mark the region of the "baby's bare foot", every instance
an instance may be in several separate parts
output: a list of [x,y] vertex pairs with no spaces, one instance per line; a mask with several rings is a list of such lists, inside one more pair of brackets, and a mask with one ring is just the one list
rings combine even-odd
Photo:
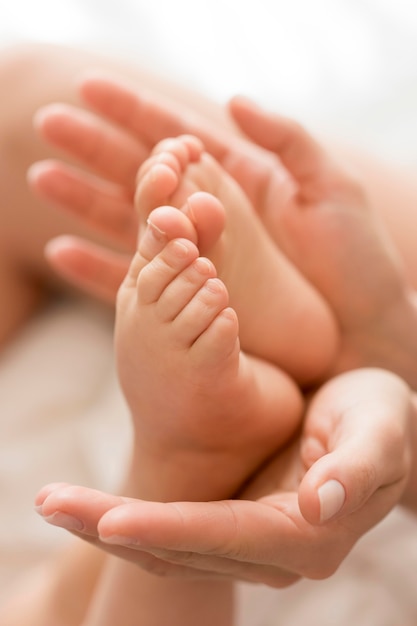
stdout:
[[[329,368],[335,353],[338,337],[333,317],[323,300],[279,250],[270,237],[241,189],[208,153],[204,152],[199,142],[188,137],[168,140],[158,145],[153,155],[140,171],[136,203],[143,222],[154,206],[166,203],[174,205],[188,215],[198,231],[198,249],[213,261],[220,277],[227,287],[231,303],[239,318],[242,347],[248,352],[276,363],[302,383],[308,383],[321,377]],[[225,210],[225,227],[220,237],[216,236],[218,229],[208,217],[211,213],[205,210],[204,202],[213,204],[213,197],[197,195],[205,191],[218,198]]]
[[197,248],[189,239],[179,238],[163,241],[165,232],[174,232],[173,223],[178,216],[176,232],[180,231],[185,216],[172,207],[170,216],[166,208],[152,212],[150,224],[141,239],[139,250],[118,295],[115,344],[120,382],[132,413],[136,437],[136,453],[170,459],[170,465],[192,468],[192,476],[204,472],[204,497],[229,496],[265,457],[287,440],[299,422],[302,406],[299,392],[288,376],[269,364],[247,356],[240,351],[237,314],[228,305],[228,294],[211,261],[200,256]]

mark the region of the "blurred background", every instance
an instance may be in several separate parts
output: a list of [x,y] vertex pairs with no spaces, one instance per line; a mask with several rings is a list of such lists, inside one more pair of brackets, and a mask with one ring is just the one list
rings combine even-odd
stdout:
[[[27,41],[50,42],[102,51],[108,55],[124,58],[179,81],[222,102],[235,93],[246,94],[266,106],[299,119],[312,128],[411,167],[417,166],[417,3],[413,0],[142,0],[14,0],[6,5],[5,0],[0,5],[0,46]],[[113,366],[111,321],[102,312],[80,303],[50,311],[34,321],[10,351],[0,357],[0,387],[1,413],[5,419],[0,421],[0,581],[7,593],[5,583],[63,543],[64,533],[47,526],[32,512],[33,497],[39,487],[49,481],[62,480],[113,489],[118,479],[129,436],[127,414],[117,384]],[[396,512],[366,538],[331,579],[324,582],[305,581],[283,592],[242,586],[241,626],[412,626],[417,625],[417,603],[415,595],[415,565],[417,561],[417,536],[415,520]],[[23,379],[26,393],[21,393]]]
[[414,0],[225,0],[58,0],[15,0],[0,10],[0,42],[32,39],[95,48],[137,61],[160,72],[170,74],[215,98],[224,100],[234,93],[244,93],[271,107],[276,107],[311,124],[324,126],[342,136],[365,143],[384,153],[413,161],[417,160],[417,122],[415,114],[417,103],[417,6]]

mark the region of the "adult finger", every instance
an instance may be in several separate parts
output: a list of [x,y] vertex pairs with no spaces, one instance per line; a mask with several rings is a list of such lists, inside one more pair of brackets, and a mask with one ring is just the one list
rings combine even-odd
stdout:
[[41,488],[35,499],[36,510],[47,523],[64,529],[83,540],[110,554],[131,562],[156,575],[191,578],[208,577],[218,577],[218,575],[205,572],[200,572],[194,568],[176,564],[157,557],[148,551],[132,550],[131,548],[103,542],[99,539],[97,527],[101,517],[108,511],[115,507],[125,504],[130,499],[105,493],[97,490],[65,483],[54,483]]
[[80,82],[80,94],[85,103],[92,109],[151,149],[162,139],[185,134],[195,135],[203,142],[205,147],[239,183],[256,206],[263,200],[267,183],[273,171],[277,189],[281,192],[288,186],[288,177],[277,156],[241,136],[236,128],[225,126],[224,119],[217,122],[199,115],[193,110],[166,98],[159,97],[144,90],[140,90],[112,77],[97,74],[84,77]]
[[342,174],[319,143],[296,121],[265,111],[248,99],[237,96],[230,101],[230,110],[235,120],[246,135],[259,145],[277,155],[299,186],[299,194],[302,200],[310,202],[319,200],[337,187]]
[[33,191],[39,196],[73,214],[95,232],[99,232],[103,234],[110,240],[120,243],[128,249],[134,249],[137,239],[138,221],[137,216],[133,209],[133,199],[127,194],[125,189],[96,178],[60,162],[51,160],[34,163],[28,171],[28,181]]
[[368,501],[382,497],[380,505],[374,507],[375,513],[380,519],[398,502],[407,480],[410,464],[409,429],[412,409],[410,392],[406,384],[394,374],[376,369],[364,369],[343,374],[330,381],[317,393],[308,410],[301,442],[301,455],[307,471],[299,487],[299,502],[302,513],[309,522],[315,524],[324,523],[331,519],[346,518],[362,508]]
[[119,129],[112,126],[93,114],[77,107],[65,104],[50,104],[38,110],[34,118],[35,127],[42,137],[52,145],[59,148],[97,173],[109,180],[125,186],[133,190],[137,171],[140,165],[148,155],[150,147],[125,134]]
[[[172,504],[146,503],[130,503],[111,510],[103,516],[98,527],[102,541],[148,551],[161,558],[201,569],[234,576],[243,580],[253,580],[265,582],[273,586],[286,586],[302,575],[320,579],[333,573],[355,542],[354,533],[343,533],[335,524],[332,528],[316,527],[309,525],[299,512],[296,494],[276,494],[263,501],[254,502],[240,501],[229,501],[205,503],[176,503]],[[328,550],[324,559],[323,554],[324,545]]]
[[119,287],[127,272],[130,261],[130,256],[117,253],[79,238],[67,236],[62,236],[49,241],[45,249],[46,257],[56,272],[62,276],[68,282],[87,293],[109,303],[114,304]]
[[228,154],[230,141],[235,137],[231,130],[226,129],[224,121],[218,124],[211,123],[190,108],[176,102],[136,88],[111,76],[96,74],[90,74],[83,77],[79,84],[79,89],[81,97],[88,106],[152,149],[156,143],[165,138],[186,134],[196,135],[203,141],[207,150],[220,161]]

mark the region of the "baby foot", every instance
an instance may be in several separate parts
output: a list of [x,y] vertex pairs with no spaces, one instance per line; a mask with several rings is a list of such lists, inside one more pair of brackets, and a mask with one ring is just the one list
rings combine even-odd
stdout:
[[301,418],[302,402],[298,389],[288,376],[269,364],[240,352],[237,314],[228,305],[228,292],[211,261],[200,256],[197,247],[187,238],[194,228],[188,218],[176,209],[163,208],[152,211],[149,224],[141,238],[138,251],[118,295],[115,341],[119,379],[131,411],[136,434],[135,455],[143,460],[143,456],[158,459],[169,459],[169,473],[179,471],[188,484],[184,497],[191,498],[190,485],[197,483],[195,476],[204,475],[204,485],[198,484],[198,499],[230,496],[264,459],[290,437]]
[[[204,149],[199,140],[186,136],[161,142],[139,172],[136,204],[142,223],[154,207],[163,204],[171,204],[181,209],[191,219],[198,233],[199,251],[211,259],[228,290],[231,304],[239,317],[240,337],[244,351],[274,362],[302,383],[309,383],[321,377],[329,368],[335,353],[338,336],[333,317],[324,301],[280,251],[266,231],[247,198],[238,185]],[[204,197],[193,195],[198,192],[207,192],[217,197],[225,211],[225,227],[219,237],[220,217],[208,218],[204,203]],[[212,203],[212,196],[205,196],[207,202]]]

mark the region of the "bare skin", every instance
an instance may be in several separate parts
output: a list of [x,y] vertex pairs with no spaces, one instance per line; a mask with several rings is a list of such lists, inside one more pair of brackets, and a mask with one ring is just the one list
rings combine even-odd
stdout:
[[[209,117],[200,116],[196,107],[194,114],[185,114],[179,109],[166,104],[159,97],[103,75],[89,77],[80,82],[80,93],[83,100],[100,118],[90,118],[88,132],[95,144],[100,146],[100,161],[112,160],[115,152],[126,157],[125,166],[126,177],[131,169],[125,135],[112,136],[111,144],[103,142],[102,117],[112,123],[115,129],[124,131],[141,146],[145,144],[151,146],[165,137],[191,133],[201,138],[207,149],[240,184],[253,204],[260,212],[269,229],[275,223],[282,206],[291,198],[294,205],[300,208],[305,204],[297,205],[298,200],[304,200],[303,194],[298,193],[299,182],[294,180],[280,163],[295,131],[307,135],[290,120],[272,116],[282,134],[277,138],[277,128],[269,140],[270,145],[267,152],[239,137],[231,128],[218,130]],[[360,172],[360,181],[372,207],[389,227],[389,231],[403,259],[413,285],[417,285],[417,267],[415,249],[409,225],[413,223],[416,187],[412,177],[408,178],[407,172],[399,172],[393,167],[335,147],[331,152],[353,172]],[[97,169],[95,154],[86,155],[79,148],[79,137],[86,134],[86,125],[77,122],[80,113],[73,107],[61,108],[58,116],[56,107],[44,110],[43,136],[92,168]],[[249,130],[254,118],[248,110],[248,103],[240,98],[234,98],[230,103],[229,109],[234,119],[250,137],[255,133],[264,135],[262,145],[267,145],[265,130]],[[70,138],[64,139],[58,129],[65,123],[71,128]],[[337,163],[339,183],[343,169]],[[88,204],[77,210],[89,213]],[[114,211],[116,224],[116,213],[123,214],[121,202],[118,211]],[[351,186],[350,194],[357,193]],[[98,194],[94,200],[97,207]]]
[[[92,235],[98,243],[102,239],[97,236],[97,211],[83,228],[79,223],[80,211],[73,217],[58,215],[43,201],[35,201],[25,187],[25,171],[31,161],[62,154],[59,150],[53,153],[34,136],[31,125],[33,112],[39,106],[54,101],[74,102],[73,80],[88,64],[108,68],[113,65],[84,53],[44,47],[29,46],[25,51],[20,50],[11,63],[1,64],[3,95],[0,122],[3,140],[0,156],[1,165],[2,211],[6,216],[1,224],[2,250],[8,253],[1,258],[0,290],[9,306],[3,307],[0,319],[0,342],[9,337],[31,313],[51,287],[63,288],[63,283],[57,283],[43,257],[43,247],[48,239],[63,232],[70,232],[86,238]],[[360,159],[367,178],[371,198],[385,216],[415,285],[417,272],[414,239],[415,200],[417,193],[413,178],[387,171],[369,161]],[[266,196],[264,160],[247,159],[248,153],[239,149],[234,151],[228,147],[229,137],[237,137],[220,108],[198,98],[194,100],[186,90],[175,90],[162,81],[150,81],[146,73],[133,71],[131,76],[181,101],[190,103],[204,115],[203,131],[208,118],[215,122],[209,125],[209,137],[215,128],[213,153],[227,166],[230,172],[252,181],[247,192],[252,200]],[[63,254],[78,265],[78,272],[69,274],[88,289],[92,288],[98,276],[108,277],[107,253],[93,256],[89,244],[81,251],[68,242]],[[105,232],[105,240],[119,244],[127,233],[136,232],[136,225],[130,230],[126,225],[131,219],[125,191],[135,187],[131,179],[121,194],[111,193],[105,216],[109,227]],[[113,300],[128,260],[114,256],[120,263],[106,288],[101,282],[100,296]],[[163,126],[163,136],[196,131],[187,125],[193,117],[188,114],[178,118],[173,114],[170,124]],[[104,192],[102,185],[92,185],[92,179],[87,176],[82,187],[90,207],[99,208]],[[49,197],[59,196],[59,203],[65,205],[75,186],[66,184],[66,189],[49,190]],[[133,119],[118,120],[129,134],[133,129],[136,143],[142,130],[129,124]],[[133,172],[142,161],[144,153],[138,151],[128,169]],[[154,135],[141,144],[148,155],[151,144],[163,137]],[[111,102],[101,90],[101,107],[105,115]],[[253,571],[249,564],[240,561],[235,572]],[[330,539],[324,528],[321,547],[325,549]],[[130,233],[125,249],[131,254],[132,237]],[[115,156],[110,144],[106,153],[99,157]],[[83,161],[94,160],[98,155],[90,152]],[[89,266],[90,272],[83,284],[83,270]],[[314,561],[315,557],[306,550],[304,559]],[[120,236],[109,237],[110,232],[116,232],[120,224]],[[112,68],[127,76],[126,67],[116,68]],[[70,183],[79,182],[77,170]],[[305,547],[314,546],[309,535]],[[63,172],[60,164],[55,164],[55,171]],[[21,623],[27,624],[27,609]],[[409,493],[409,502],[413,501],[414,490]],[[53,255],[55,260],[60,251],[56,248]],[[256,541],[252,548],[256,559]],[[115,209],[124,208],[117,216]],[[239,549],[237,545],[232,547],[237,554]],[[48,176],[43,170],[44,182]],[[202,118],[197,118],[198,128]]]
[[[45,246],[50,239],[65,233],[93,240],[97,244],[127,252],[130,260],[136,245],[137,221],[133,211],[134,179],[128,192],[123,188],[125,214],[119,233],[115,233],[114,222],[97,228],[97,221],[81,220],[69,212],[58,211],[42,196],[34,196],[27,184],[27,170],[33,162],[47,158],[64,159],[68,167],[73,167],[74,160],[66,157],[60,149],[51,149],[34,130],[33,117],[39,107],[61,100],[74,105],[80,104],[75,85],[78,76],[88,68],[101,68],[130,78],[138,84],[146,84],[148,88],[202,109],[222,127],[229,127],[225,113],[217,106],[186,89],[179,88],[140,69],[87,52],[46,45],[29,45],[2,51],[0,59],[0,80],[2,96],[0,107],[0,132],[2,139],[0,149],[0,290],[3,304],[0,313],[0,347],[10,341],[32,315],[57,292],[75,295],[80,289],[73,289],[53,271],[44,253]],[[60,623],[70,626],[78,626],[84,619],[104,567],[103,559],[97,551],[86,550],[81,543],[46,564],[44,577],[35,571],[16,592],[8,607],[1,607],[1,623],[15,626],[30,623],[42,625]],[[209,623],[230,623],[228,610],[222,615],[223,604],[216,615],[217,609],[207,611]],[[136,146],[129,156],[135,160],[135,172],[151,148],[136,152]],[[200,592],[193,586],[196,595],[195,614],[199,615],[205,595],[205,588]],[[143,617],[144,623],[149,626],[156,602],[151,602],[149,613]],[[104,184],[111,205],[115,187]],[[95,296],[110,300],[113,308],[115,298],[99,292]],[[173,607],[181,590],[177,586],[171,598]],[[61,179],[73,199],[71,181]],[[188,586],[184,593],[185,610],[191,594]],[[94,266],[90,269],[96,280],[98,276]],[[83,263],[81,271],[83,275],[87,264]],[[113,284],[119,286],[119,274]],[[168,589],[164,589],[163,595],[168,598]]]
[[[120,289],[117,302],[115,343],[119,378],[136,426],[135,455],[140,459],[150,456],[155,463],[170,459],[167,469],[171,475],[179,472],[178,484],[183,484],[187,475],[193,486],[196,472],[207,477],[196,485],[198,497],[210,498],[233,493],[247,475],[247,463],[252,471],[282,443],[288,440],[300,422],[302,411],[301,393],[288,376],[270,364],[244,354],[240,350],[238,335],[238,319],[234,310],[228,306],[228,294],[211,261],[199,256],[197,247],[184,237],[194,230],[188,219],[178,211],[157,209],[150,214],[151,225],[145,230],[127,276]],[[197,211],[218,211],[217,202],[206,195],[192,198]],[[188,485],[187,498],[193,497]]]
[[[414,267],[403,262],[411,258],[407,247],[404,258],[396,249],[372,202],[373,193],[336,160],[303,129],[292,121],[263,111],[245,99],[237,98],[230,103],[233,116],[247,134],[265,149],[261,155],[248,152],[246,144],[236,137],[231,139],[228,149],[205,126],[200,132],[214,153],[220,155],[221,161],[242,185],[257,210],[271,237],[325,298],[332,308],[341,330],[342,344],[332,372],[340,372],[347,368],[372,365],[391,369],[404,377],[414,388],[417,384],[413,355],[417,348],[414,341],[417,318],[413,285],[416,281]],[[89,102],[113,121],[131,130],[133,137],[152,132],[144,128],[143,119],[152,120],[154,126],[186,128],[184,120],[158,102],[138,96],[132,91],[104,79],[90,79],[84,89]],[[77,282],[77,268],[72,267],[80,243],[76,242],[60,257],[58,245],[55,259],[58,269],[66,267],[73,280]],[[103,251],[101,257],[84,249],[84,260],[97,269],[113,266]],[[119,138],[112,146],[126,156],[123,139]],[[103,131],[94,124],[90,131],[97,141]],[[76,126],[77,115],[72,110],[71,119]],[[116,109],[116,100],[124,102],[120,109]],[[73,150],[77,132],[73,132]],[[108,294],[114,288],[108,283]],[[47,179],[53,173],[44,172]]]
[[[237,184],[203,148],[197,140],[188,136],[163,141],[156,146],[151,157],[144,164],[139,172],[136,205],[143,223],[151,209],[164,203],[180,208],[184,205],[188,216],[195,221],[199,231],[198,248],[213,261],[219,276],[227,287],[231,305],[238,315],[242,348],[247,352],[270,361],[284,370],[302,384],[319,380],[329,369],[333,361],[338,343],[338,331],[332,315],[323,301],[273,243],[257,217],[248,199]],[[206,215],[201,208],[197,211],[189,197],[199,191],[209,192],[219,199],[225,210],[225,226],[221,235],[214,243],[210,242],[210,234],[216,226],[213,211]]]
[[[94,504],[90,507],[91,494],[79,488],[65,487],[61,491],[46,492],[46,511],[63,508],[83,521],[87,540],[98,542],[107,550],[138,562],[144,567],[159,568],[168,573],[190,574],[190,567],[224,575],[239,574],[242,578],[279,586],[290,584],[301,574],[317,578],[331,574],[360,535],[399,501],[409,479],[409,420],[415,420],[408,389],[400,379],[385,372],[366,370],[332,380],[320,390],[309,408],[300,443],[277,457],[244,494],[248,498],[258,498],[255,503],[232,501],[216,503],[157,505],[94,494]],[[353,211],[352,227],[347,217],[346,235],[356,243],[360,229],[368,237],[387,264],[382,268],[395,297],[409,292],[401,271],[386,272],[393,267],[388,246],[385,258],[383,241],[365,220],[356,217],[357,207],[347,205],[343,214]],[[177,182],[165,160],[158,155],[158,161],[145,170],[155,185],[155,176],[168,171],[175,186]],[[330,482],[339,482],[341,497],[336,504],[333,498],[326,505],[319,490]],[[208,538],[204,526],[205,510],[222,523],[218,533]],[[337,546],[319,566],[311,554],[327,545]],[[253,549],[251,559],[235,558],[233,550],[240,550],[240,540],[245,547],[250,543]],[[257,524],[269,535],[264,557],[260,557],[263,544],[253,532]],[[235,545],[230,549],[233,522],[239,518],[239,528],[246,528]],[[344,273],[351,270],[341,256],[331,271],[341,271],[342,276],[337,288],[341,289]],[[349,323],[363,315],[367,322],[366,309],[355,306]],[[301,550],[290,550],[280,543],[278,536],[286,537],[293,547],[303,545]],[[338,221],[338,206],[328,208],[330,220]],[[337,522],[321,529],[314,526],[328,520],[329,516]],[[184,515],[189,524],[186,534],[181,534]],[[274,543],[277,550],[276,558],[268,556]],[[374,305],[373,298],[381,292],[377,289],[371,296],[371,309]],[[188,541],[188,532],[196,532],[193,541]],[[223,548],[216,551],[214,544],[218,540]],[[358,212],[367,213],[366,203]],[[369,290],[362,295],[364,304]],[[162,526],[154,524],[157,517]],[[282,533],[275,532],[279,525]],[[316,175],[322,171],[318,166]]]
[[[43,253],[46,242],[52,237],[65,232],[117,245],[123,240],[123,248],[132,254],[136,229],[131,210],[131,202],[134,185],[133,173],[161,135],[195,132],[203,138],[209,149],[245,187],[246,192],[255,206],[268,197],[266,182],[274,162],[237,136],[236,131],[221,108],[194,94],[138,69],[81,51],[29,45],[3,53],[0,65],[3,98],[0,119],[3,141],[0,149],[2,201],[1,210],[1,264],[0,289],[9,303],[0,315],[0,341],[7,339],[43,300],[46,291],[65,287],[50,270]],[[371,205],[382,212],[405,261],[412,283],[416,285],[415,247],[412,240],[415,199],[413,179],[357,155],[349,154],[345,160],[359,163]],[[150,91],[147,99],[139,98],[132,89],[116,87],[109,80],[84,79],[81,90],[84,102],[115,122],[117,131],[104,149],[94,153],[89,142],[80,144],[80,137],[89,138],[88,129],[95,128],[99,136],[110,128],[87,115],[86,124],[72,124],[70,133],[63,137],[56,128],[62,127],[62,117],[49,125],[49,140],[55,135],[57,149],[52,150],[33,133],[32,119],[37,107],[61,100],[72,105],[80,103],[75,87],[76,81],[87,67],[113,72],[143,86],[160,94],[155,105]],[[29,193],[25,182],[26,170],[31,163],[45,157],[61,157],[68,148],[69,136],[72,144],[70,163],[79,158],[81,144],[86,148],[83,159],[100,178],[108,170],[107,159],[113,160],[115,142],[127,155],[125,173],[117,188],[102,184],[87,175],[81,185],[79,169],[70,177],[50,186],[45,195],[67,206],[77,197],[79,210],[76,217],[60,213]],[[113,300],[123,274],[113,272],[112,290],[98,295]],[[239,99],[231,102],[231,112],[247,133],[249,127],[244,125]],[[107,195],[107,211],[100,213],[103,237],[97,237],[97,210]],[[100,270],[84,250],[83,267],[89,267],[91,277]],[[81,203],[85,212],[87,206],[96,207],[96,214],[87,216],[83,227],[80,221]],[[280,167],[277,183],[286,190],[284,169]],[[186,103],[195,113],[187,115],[176,103]],[[83,280],[81,269],[77,275],[86,289],[94,281]],[[54,161],[53,172],[62,174],[62,166]],[[66,260],[75,258],[67,246]],[[48,175],[45,168],[41,177],[45,185]],[[148,119],[147,129],[139,120]],[[100,153],[101,171],[96,162]],[[123,105],[115,107],[121,96]]]
[[[43,488],[36,498],[40,511],[50,523],[72,530],[68,517],[77,522],[79,536],[108,552],[165,576],[200,578],[232,577],[276,587],[286,587],[302,576],[315,579],[325,578],[334,572],[359,538],[386,515],[400,500],[410,476],[410,453],[415,444],[415,434],[410,438],[410,425],[416,421],[409,388],[397,376],[382,370],[365,369],[346,373],[331,380],[318,391],[308,409],[300,437],[292,446],[275,456],[247,487],[240,499],[211,502],[153,502],[117,496],[71,485],[53,485]],[[335,480],[343,487],[344,497],[327,500],[319,490]]]
[[[0,346],[11,338],[50,295],[58,291],[74,294],[74,290],[52,270],[44,254],[45,245],[52,238],[65,233],[87,238],[98,244],[128,252],[130,258],[135,248],[137,224],[133,210],[134,177],[138,167],[149,154],[151,146],[144,144],[138,147],[137,142],[126,138],[132,177],[129,183],[124,179],[113,184],[100,184],[95,178],[96,186],[107,198],[109,213],[114,206],[113,200],[116,189],[120,192],[124,209],[122,222],[116,230],[114,222],[99,226],[97,220],[82,220],[67,211],[59,211],[42,194],[34,196],[27,183],[27,171],[34,162],[44,159],[63,159],[70,171],[75,165],[75,158],[66,156],[59,147],[52,149],[35,130],[33,122],[36,111],[41,107],[56,101],[63,101],[72,106],[82,105],[76,86],[78,78],[89,68],[114,73],[160,94],[164,98],[186,103],[212,117],[221,128],[232,128],[225,112],[217,105],[185,88],[178,87],[167,80],[121,60],[110,59],[90,52],[56,46],[28,44],[2,50],[0,57],[0,81],[2,96],[0,107],[0,132],[2,139],[0,149],[0,292],[4,301],[9,304],[0,311]],[[63,176],[49,188],[49,193],[57,193],[57,187],[71,197],[71,202],[87,202],[94,197],[85,186],[80,194],[79,187],[73,187],[71,176]],[[84,142],[90,159],[95,152]],[[109,174],[109,168],[102,167],[101,174]],[[114,307],[114,294],[110,301]],[[93,177],[86,177],[91,184]]]
[[241,125],[256,142],[279,155],[283,163],[292,174],[296,185],[292,200],[275,210],[272,206],[264,208],[263,219],[270,234],[294,263],[319,291],[332,308],[341,327],[342,344],[335,372],[362,366],[378,366],[390,369],[403,377],[416,389],[417,383],[414,362],[417,313],[415,293],[402,259],[387,231],[368,199],[364,186],[334,159],[303,128],[292,121],[265,112],[244,100],[235,100],[235,115]]
[[[280,586],[290,584],[300,574],[316,577],[328,576],[345,556],[359,536],[389,510],[415,483],[415,462],[410,476],[409,444],[415,445],[415,419],[409,391],[402,381],[385,373],[366,371],[364,376],[359,372],[327,384],[308,413],[299,445],[276,457],[248,495],[262,497],[255,503],[232,501],[216,503],[161,505],[109,499],[103,494],[95,495],[96,508],[89,506],[89,496],[81,489],[69,487],[47,499],[48,506],[60,508],[60,499],[67,494],[71,500],[62,505],[84,520],[88,540],[101,541],[103,548],[139,561],[146,568],[142,549],[147,541],[152,564],[165,562],[166,572],[190,571],[190,567]],[[375,220],[356,184],[322,153],[303,131],[301,137],[306,149],[306,159],[295,163],[287,158],[286,165],[292,175],[296,206],[290,204],[286,234],[295,237],[293,256],[307,231],[307,220],[315,221],[323,258],[327,245],[335,254],[334,264],[307,265],[322,290],[333,283],[336,295],[330,302],[338,314],[345,337],[354,336],[363,319],[363,328],[377,321],[381,305],[381,322],[375,330],[381,335],[375,347],[389,343],[400,346],[398,362],[388,353],[374,351],[373,337],[351,345],[356,359],[364,363],[377,357],[389,367],[401,369],[411,377],[412,373],[395,325],[385,323],[394,301],[405,310],[412,304],[413,294],[402,266]],[[337,523],[317,528],[322,522],[319,488],[336,477],[344,487],[344,498],[331,517]],[[273,138],[284,129],[299,147],[300,129],[282,120],[269,119],[243,101],[241,115],[259,124],[266,121]],[[376,274],[374,282],[351,266],[352,248],[357,255],[362,243],[366,269]],[[203,526],[206,512],[222,520],[222,529],[208,540]],[[293,539],[293,546],[303,546],[302,550],[288,550],[288,543],[281,544],[277,532],[278,517],[281,521],[282,536]],[[230,538],[236,518],[246,529],[230,549]],[[344,284],[351,290],[352,308],[345,311],[340,303]],[[415,327],[412,313],[404,318],[404,336],[410,336]],[[339,550],[330,550],[321,566],[313,556],[328,546],[338,546]],[[265,545],[254,532],[259,525],[271,538]],[[366,424],[375,432],[370,438],[363,429],[364,413],[374,418]],[[363,453],[348,440],[363,437]],[[346,255],[331,243],[334,230],[338,245],[346,245]],[[278,550],[276,558],[268,556],[274,537]],[[154,534],[156,517],[161,523],[159,540]],[[247,548],[249,542],[253,550],[248,560],[241,551]],[[352,397],[364,398],[364,407],[352,402]],[[392,452],[399,462],[388,468],[386,460],[393,459]],[[184,513],[190,524],[182,536]],[[340,414],[334,409],[345,393]],[[259,566],[259,556],[265,546],[265,561]],[[188,532],[196,532],[193,542],[187,542]],[[399,432],[397,418],[401,413],[403,422]],[[279,141],[273,145],[281,159]],[[282,213],[273,214],[274,219],[286,215],[281,206]],[[147,514],[153,525],[142,523]],[[276,210],[272,202],[261,207]],[[387,432],[380,428],[382,414]],[[265,197],[272,198],[266,186]],[[170,545],[166,532],[172,532]],[[373,252],[368,260],[368,245]],[[348,241],[339,236],[343,230]],[[255,124],[254,134],[261,135]],[[174,513],[180,505],[180,516]]]
[[340,325],[341,333],[341,346],[332,372],[339,372],[365,365],[386,367],[403,376],[413,387],[417,386],[414,363],[414,334],[407,329],[417,326],[417,312],[415,294],[401,258],[383,224],[369,202],[362,185],[301,127],[292,121],[275,115],[269,115],[246,100],[236,99],[234,103],[234,113],[242,128],[259,144],[278,155],[292,177],[293,189],[286,203],[274,202],[274,198],[279,196],[275,178],[271,177],[264,193],[269,200],[257,208],[269,235],[318,290],[330,305]]

